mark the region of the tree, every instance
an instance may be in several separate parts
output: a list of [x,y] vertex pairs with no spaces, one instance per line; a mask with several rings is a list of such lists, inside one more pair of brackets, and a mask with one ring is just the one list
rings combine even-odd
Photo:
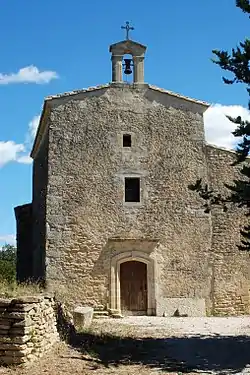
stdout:
[[6,281],[10,283],[16,280],[16,249],[13,245],[5,244],[0,251],[0,280],[2,280]]
[[[191,185],[190,189],[198,192],[201,198],[203,198],[205,202],[204,204],[205,212],[209,212],[213,205],[221,205],[225,211],[227,208],[227,204],[232,203],[240,207],[245,207],[247,210],[247,216],[250,216],[250,168],[249,164],[245,162],[250,150],[250,122],[246,121],[243,121],[240,116],[236,118],[228,117],[230,121],[234,122],[237,126],[235,131],[232,133],[237,137],[243,137],[237,148],[237,156],[235,164],[242,163],[241,173],[242,179],[235,181],[233,186],[226,185],[229,190],[229,195],[225,198],[211,190],[207,184],[203,185],[202,180],[198,180],[195,185]],[[223,50],[214,50],[212,51],[215,56],[214,63],[220,66],[222,70],[232,73],[230,78],[223,77],[224,84],[231,85],[237,83],[241,83],[245,85],[250,99],[250,39],[245,39],[244,41],[239,43],[239,45],[230,52]],[[241,232],[242,236],[242,243],[239,249],[246,250],[250,250],[250,225],[246,225]],[[250,19],[250,0],[236,0],[236,7],[240,8],[244,13],[248,14]],[[250,100],[248,100],[248,106],[250,110]]]

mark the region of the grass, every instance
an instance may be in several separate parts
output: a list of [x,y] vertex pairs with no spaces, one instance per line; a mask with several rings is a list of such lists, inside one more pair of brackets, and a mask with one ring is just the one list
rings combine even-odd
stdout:
[[37,295],[42,294],[43,290],[39,284],[31,283],[20,283],[20,284],[15,281],[8,283],[8,282],[4,280],[0,280],[0,298],[12,298],[31,295]]

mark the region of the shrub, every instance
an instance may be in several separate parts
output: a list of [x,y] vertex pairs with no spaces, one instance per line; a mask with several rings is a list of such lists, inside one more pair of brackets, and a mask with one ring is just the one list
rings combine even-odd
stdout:
[[16,279],[16,257],[17,257],[16,253],[16,249],[13,245],[5,244],[0,251],[0,280],[3,281],[10,283],[14,282]]

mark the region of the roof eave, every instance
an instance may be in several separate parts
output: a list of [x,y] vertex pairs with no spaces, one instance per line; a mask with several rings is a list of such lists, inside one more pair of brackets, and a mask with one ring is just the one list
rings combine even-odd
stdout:
[[192,103],[198,104],[204,107],[204,111],[212,105],[210,103],[200,100],[191,98],[171,91],[160,88],[156,86],[148,84],[150,90],[151,89],[160,92],[164,94],[167,94],[174,97],[185,100]]
[[47,117],[49,111],[49,107],[48,102],[49,101],[45,100],[43,106],[42,113],[40,119],[39,125],[37,130],[35,139],[33,145],[30,155],[31,158],[34,159],[38,150],[44,133],[45,133],[47,125],[47,121],[45,121],[45,117]]
[[111,44],[109,48],[109,52],[112,52],[112,49],[116,47],[125,43],[128,44],[135,45],[144,49],[148,48],[144,45],[140,43],[130,39],[126,39],[112,44]]

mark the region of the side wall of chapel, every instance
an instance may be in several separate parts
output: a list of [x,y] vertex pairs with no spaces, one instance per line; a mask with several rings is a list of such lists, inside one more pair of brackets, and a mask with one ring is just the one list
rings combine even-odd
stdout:
[[[213,302],[212,313],[219,315],[238,315],[250,312],[249,304],[250,271],[249,254],[245,251],[240,250],[237,245],[241,245],[241,240],[240,231],[246,223],[246,217],[243,210],[232,206],[224,213],[222,208],[212,208],[212,225],[213,235],[212,240],[213,268],[213,277],[212,288]],[[231,193],[224,184],[233,185],[233,181],[243,177],[239,172],[242,165],[232,166],[232,164],[235,160],[235,153],[212,146],[207,145],[208,170],[210,186],[215,192],[219,192],[225,197]]]
[[33,166],[33,189],[32,208],[33,228],[32,226],[33,234],[32,238],[33,248],[33,272],[32,277],[36,280],[45,280],[45,263],[46,241],[46,201],[48,192],[47,188],[48,182],[48,152],[49,136],[48,131],[44,136],[37,153],[34,159]]

